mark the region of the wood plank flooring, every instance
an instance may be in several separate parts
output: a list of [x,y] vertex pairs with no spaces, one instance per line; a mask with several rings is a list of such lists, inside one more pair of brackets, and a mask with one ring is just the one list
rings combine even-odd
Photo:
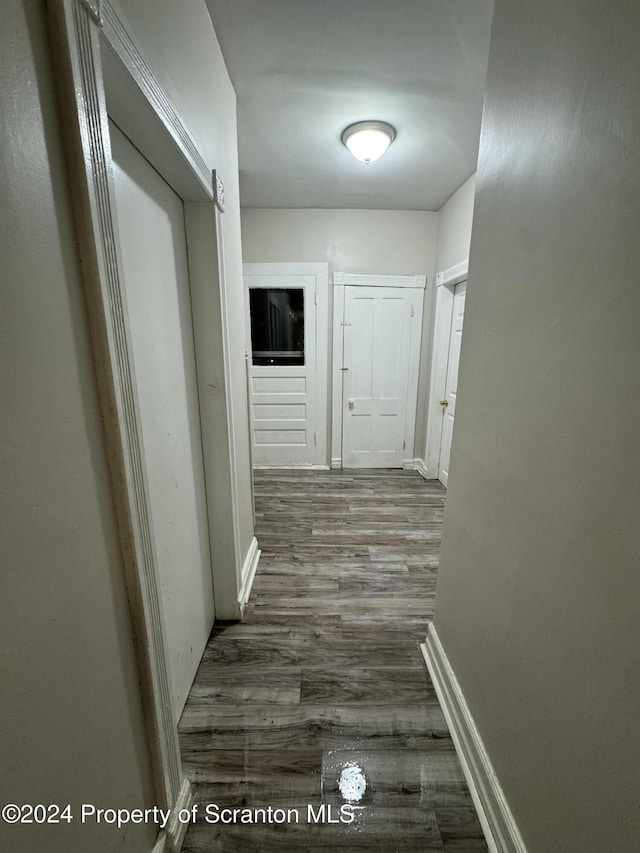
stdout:
[[[184,766],[195,786],[199,817],[189,828],[183,849],[187,853],[223,851],[333,851],[486,853],[487,849],[449,733],[418,647],[424,639],[433,608],[445,491],[438,483],[425,481],[415,471],[256,471],[256,533],[263,553],[243,623],[215,625],[179,725]],[[206,807],[212,821],[222,808],[240,809],[232,823],[207,822]]]

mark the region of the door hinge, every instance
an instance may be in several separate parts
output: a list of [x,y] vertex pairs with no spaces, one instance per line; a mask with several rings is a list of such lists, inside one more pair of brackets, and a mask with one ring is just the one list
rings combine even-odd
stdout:
[[403,441],[403,451],[407,450],[406,449],[406,441],[407,440]]
[[411,309],[411,316],[413,319],[414,315],[414,307],[412,304]]
[[314,432],[314,445],[317,446],[317,434],[318,433]]
[[314,305],[317,306],[317,291],[314,291]]

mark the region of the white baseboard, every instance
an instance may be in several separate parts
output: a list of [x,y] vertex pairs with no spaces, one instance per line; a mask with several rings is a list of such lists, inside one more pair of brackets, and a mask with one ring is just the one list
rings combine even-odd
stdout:
[[238,598],[240,613],[241,618],[249,598],[259,561],[261,552],[258,547],[258,543],[255,535],[252,540],[243,564],[241,576],[241,589]]
[[437,470],[432,470],[428,469],[423,459],[419,458],[414,458],[411,460],[405,460],[403,464],[404,469],[414,470],[421,474],[422,477],[429,480],[437,479]]
[[433,624],[429,624],[426,643],[420,646],[452,737],[487,843],[490,853],[527,853],[525,846],[470,710]]
[[333,469],[341,469],[342,467],[342,461],[341,457],[332,457],[330,463],[330,468]]
[[281,470],[319,470],[326,471],[330,469],[329,465],[323,464],[301,464],[299,465],[284,466],[282,465],[254,465],[252,470],[272,470],[276,471]]
[[194,800],[192,786],[187,778],[183,778],[181,786],[176,802],[171,810],[167,828],[160,833],[153,848],[151,853],[178,853],[181,849],[189,824],[189,820],[181,820],[179,816],[181,811],[186,818],[186,812],[191,810]]
[[424,461],[420,458],[413,458],[413,469],[417,471],[424,479],[429,479],[427,469]]

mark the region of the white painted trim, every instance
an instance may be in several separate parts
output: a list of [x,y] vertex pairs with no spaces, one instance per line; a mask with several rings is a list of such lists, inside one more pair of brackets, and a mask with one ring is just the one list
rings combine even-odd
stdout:
[[213,178],[214,200],[219,212],[224,213],[225,209],[225,191],[223,182],[218,171],[214,169],[213,172]]
[[[245,349],[244,355],[245,369],[245,387],[247,410],[247,430],[248,434],[247,436],[249,459],[249,466],[251,473],[254,469],[253,454],[253,416],[251,400],[251,377],[250,373],[251,359],[251,355],[249,349]],[[253,474],[251,477],[251,499],[253,526],[255,530],[256,519],[255,502],[255,484]]]
[[427,407],[427,425],[424,457],[429,479],[439,479],[440,449],[442,436],[443,410],[439,401],[445,397],[449,347],[455,286],[468,278],[468,259],[436,274],[436,299],[428,402]]
[[102,0],[101,10],[104,26],[101,34],[100,71],[104,80],[104,88],[108,96],[108,113],[113,120],[184,201],[209,201],[214,199],[214,185],[211,172],[185,124],[159,81],[154,75],[128,32],[126,23],[114,0]]
[[189,780],[184,777],[178,796],[170,814],[166,829],[160,832],[151,853],[177,853],[181,850],[186,833],[189,826],[189,821],[180,820],[181,811],[186,818],[186,812],[191,811],[194,801],[193,789]]
[[171,853],[179,853],[183,843],[189,824],[189,822],[179,819],[180,812],[185,812],[190,810],[194,801],[194,794],[190,781],[186,778],[184,778],[177,801],[172,809],[167,829],[168,842]]
[[405,422],[404,451],[413,457],[414,452],[418,389],[420,353],[421,349],[423,319],[424,289],[413,289],[414,303],[414,321],[411,325],[410,356]]
[[424,479],[430,479],[428,476],[428,472],[426,466],[424,462],[421,458],[414,458],[412,461],[412,468],[418,472]]
[[451,734],[487,843],[490,853],[528,853],[485,746],[439,637],[433,622],[429,627],[425,643],[420,647]]
[[[237,466],[238,452],[237,445],[238,433],[236,429],[230,383],[232,374],[229,326],[229,315],[227,304],[226,266],[224,256],[224,246],[222,236],[222,214],[217,206],[215,212],[218,266],[218,274],[220,278],[220,308],[222,323],[222,344],[223,366],[222,376],[226,401],[226,431],[224,435],[228,448],[229,479],[225,484],[228,488],[227,494],[232,506],[232,529],[235,560],[233,564],[236,594],[242,584],[241,563],[241,542]],[[220,612],[218,618],[229,618],[226,613]],[[213,488],[217,488],[214,479]],[[211,328],[208,334],[213,334]],[[205,388],[203,392],[206,398]],[[229,584],[233,583],[229,578]]]
[[100,0],[80,0],[89,13],[97,25],[98,24],[101,28],[104,24]]
[[325,464],[321,465],[319,464],[303,464],[299,465],[292,465],[288,466],[280,465],[276,466],[268,465],[255,465],[253,470],[271,470],[275,471],[290,470],[311,470],[326,471],[330,470],[330,466]]
[[261,553],[255,535],[252,540],[243,564],[242,573],[242,584],[240,592],[238,596],[239,614],[241,619],[251,593],[252,586],[254,581]]
[[447,285],[451,286],[468,279],[469,258],[466,259],[451,267],[438,273],[436,277],[436,286]]
[[[337,273],[333,273],[333,323],[331,449],[331,468],[342,468],[343,408],[344,313],[345,286],[374,286],[407,288],[412,290],[414,302],[414,312],[411,327],[410,354],[405,421],[404,445],[406,453],[413,454],[414,450],[417,407],[417,398],[426,276],[396,276]],[[409,460],[405,459],[402,465],[406,468]]]
[[358,274],[354,274],[339,272],[333,274],[333,287],[354,286],[405,287],[426,289],[427,276],[421,275],[414,275],[406,276]]
[[225,302],[224,298],[225,278],[219,247],[222,227],[221,215],[213,203],[188,203],[184,205],[187,242],[200,415],[215,613],[218,619],[237,619],[237,606],[242,558],[238,525],[239,510],[235,482],[234,454],[236,450],[232,432],[232,405],[228,372],[228,338],[224,320]]
[[[265,262],[243,263],[243,271],[245,290],[245,305],[247,348],[251,352],[251,343],[249,298],[247,276],[278,276],[305,275],[316,276],[316,397],[317,403],[315,431],[317,435],[317,442],[314,462],[309,465],[297,466],[292,467],[310,467],[322,470],[326,469],[328,460],[328,381],[329,369],[328,346],[329,330],[328,326],[329,294],[329,279],[328,262],[285,262],[279,263]],[[271,466],[256,466],[256,469]]]
[[[344,325],[344,287],[334,287],[333,294],[332,356],[332,381],[331,404],[331,468],[342,468],[343,377]],[[336,274],[334,274],[332,283],[336,284]]]

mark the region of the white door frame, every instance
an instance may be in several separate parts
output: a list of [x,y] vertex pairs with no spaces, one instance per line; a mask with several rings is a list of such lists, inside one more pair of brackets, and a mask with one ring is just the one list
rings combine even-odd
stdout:
[[[238,549],[238,515],[234,473],[235,453],[228,372],[229,355],[221,236],[224,189],[218,174],[211,172],[172,102],[138,50],[113,0],[48,0],[55,71],[71,178],[78,240],[109,464],[132,622],[157,805],[172,810],[168,826],[159,836],[153,853],[179,848],[188,825],[178,819],[179,809],[189,807],[193,798],[190,782],[183,774],[177,735],[177,721],[173,719],[163,627],[162,604],[149,510],[148,489],[142,457],[142,437],[132,357],[115,208],[108,120],[110,116],[184,202],[198,382],[216,617],[237,619],[240,614],[240,557]],[[210,395],[209,388],[221,388],[220,395]]]
[[460,283],[468,280],[468,270],[469,258],[443,271],[436,273],[436,299],[429,396],[427,412],[427,429],[425,451],[426,479],[439,479],[440,451],[442,435],[442,407],[440,403],[446,393],[446,383],[449,347],[455,287]]
[[342,468],[343,399],[344,315],[344,286],[370,286],[409,288],[415,292],[415,321],[412,326],[407,404],[405,424],[403,468],[413,469],[414,441],[416,421],[418,378],[424,294],[426,286],[426,275],[403,276],[355,274],[336,272],[333,276],[333,338],[331,464],[331,468],[337,469]]
[[[248,361],[247,366],[250,371],[251,359],[251,332],[249,302],[249,287],[245,277],[251,276],[295,276],[310,275],[316,277],[316,327],[315,331],[316,349],[316,392],[317,402],[315,427],[317,438],[314,461],[307,466],[294,466],[327,470],[328,418],[328,262],[283,262],[243,263],[243,272],[245,279],[245,307]],[[258,468],[279,466],[255,466]]]

